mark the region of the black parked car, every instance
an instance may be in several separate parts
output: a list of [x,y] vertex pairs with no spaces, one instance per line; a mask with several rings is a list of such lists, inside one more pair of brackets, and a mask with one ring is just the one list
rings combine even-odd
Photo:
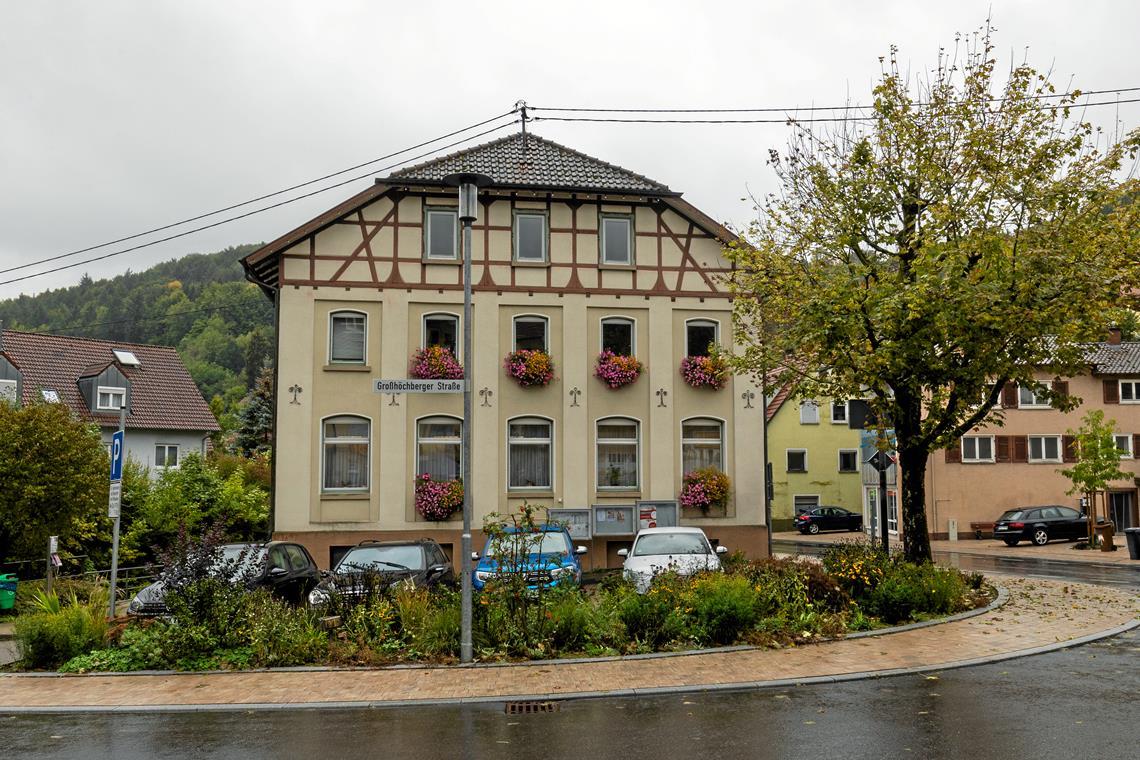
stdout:
[[[228,544],[221,547],[222,559],[217,569],[235,576],[248,576],[247,584],[251,588],[266,588],[277,597],[296,605],[301,604],[320,581],[320,572],[308,551],[300,544],[274,541],[264,544]],[[137,616],[162,616],[169,612],[164,600],[165,592],[164,581],[160,579],[139,591],[128,605],[128,613]]]
[[1062,539],[1073,540],[1086,537],[1088,533],[1088,516],[1072,508],[1059,505],[1042,506],[1026,507],[1005,511],[995,523],[994,538],[1002,540],[1009,546],[1014,546],[1022,540],[1028,540],[1039,546],[1046,545],[1051,539]]
[[346,552],[332,571],[307,597],[312,606],[324,606],[333,591],[343,594],[365,594],[369,585],[360,581],[360,576],[367,574],[390,586],[408,579],[418,587],[430,587],[441,583],[450,584],[455,583],[455,574],[451,563],[438,543],[430,538],[393,541],[363,541]]
[[862,515],[850,511],[840,507],[830,506],[822,506],[804,512],[798,515],[795,520],[795,526],[803,534],[815,534],[827,530],[840,530],[857,531],[862,529]]

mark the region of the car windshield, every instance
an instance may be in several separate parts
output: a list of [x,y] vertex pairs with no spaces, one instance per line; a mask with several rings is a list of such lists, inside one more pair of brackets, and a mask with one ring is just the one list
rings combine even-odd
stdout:
[[419,545],[374,545],[354,547],[346,553],[336,567],[336,572],[359,572],[363,570],[401,570],[405,569],[420,570],[424,568],[424,553]]
[[[532,534],[507,533],[505,539],[510,546],[515,541],[525,541],[528,553],[551,554],[570,554],[570,546],[566,534],[560,531],[546,531]],[[493,542],[488,540],[484,554],[486,556],[495,556]]]
[[1009,510],[1002,514],[998,521],[1022,519],[1025,510]]
[[266,549],[260,546],[249,544],[226,545],[221,548],[221,558],[216,567],[219,573],[223,573],[232,579],[248,573],[256,572],[261,567],[266,555]]
[[675,554],[709,554],[709,547],[706,539],[699,533],[685,533],[656,533],[644,535],[637,539],[634,547],[633,556],[641,556]]

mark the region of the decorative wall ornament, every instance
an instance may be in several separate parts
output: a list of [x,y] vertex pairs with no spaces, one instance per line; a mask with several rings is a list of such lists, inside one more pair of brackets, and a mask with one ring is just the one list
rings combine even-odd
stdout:
[[390,400],[388,406],[399,406],[397,394],[389,394]]
[[298,395],[303,392],[303,388],[295,383],[287,389],[287,392],[291,393],[293,397],[289,403],[291,404],[300,405],[301,402],[298,399]]
[[479,395],[482,399],[480,406],[489,407],[493,405],[489,402],[495,393],[490,388],[486,386],[479,390]]
[[666,407],[665,399],[668,395],[668,391],[663,388],[659,388],[656,392],[656,394],[659,400],[658,407]]
[[575,386],[568,392],[572,399],[570,406],[573,407],[579,407],[580,405],[578,399],[582,392],[579,388]]
[[751,402],[757,396],[754,392],[750,390],[745,390],[741,395],[741,397],[745,402],[744,408],[754,408]]

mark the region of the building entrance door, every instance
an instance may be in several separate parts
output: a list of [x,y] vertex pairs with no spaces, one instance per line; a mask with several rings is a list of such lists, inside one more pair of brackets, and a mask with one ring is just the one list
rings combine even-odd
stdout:
[[1126,528],[1137,527],[1135,501],[1136,491],[1125,491],[1123,492],[1112,492],[1108,493],[1109,509],[1109,517],[1115,525],[1115,529],[1118,533]]

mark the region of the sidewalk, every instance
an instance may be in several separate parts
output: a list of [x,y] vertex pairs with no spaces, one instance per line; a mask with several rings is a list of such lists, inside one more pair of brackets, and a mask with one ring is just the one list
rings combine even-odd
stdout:
[[909,630],[778,650],[741,649],[692,655],[465,667],[400,667],[366,670],[288,670],[203,674],[147,674],[108,676],[0,675],[0,712],[78,709],[97,710],[150,709],[233,709],[299,707],[336,707],[629,695],[782,685],[888,675],[917,670],[925,672],[1030,654],[1116,633],[1139,624],[1140,597],[1112,588],[1037,580],[1013,579],[1001,581],[1009,595],[1005,606],[966,619]]

